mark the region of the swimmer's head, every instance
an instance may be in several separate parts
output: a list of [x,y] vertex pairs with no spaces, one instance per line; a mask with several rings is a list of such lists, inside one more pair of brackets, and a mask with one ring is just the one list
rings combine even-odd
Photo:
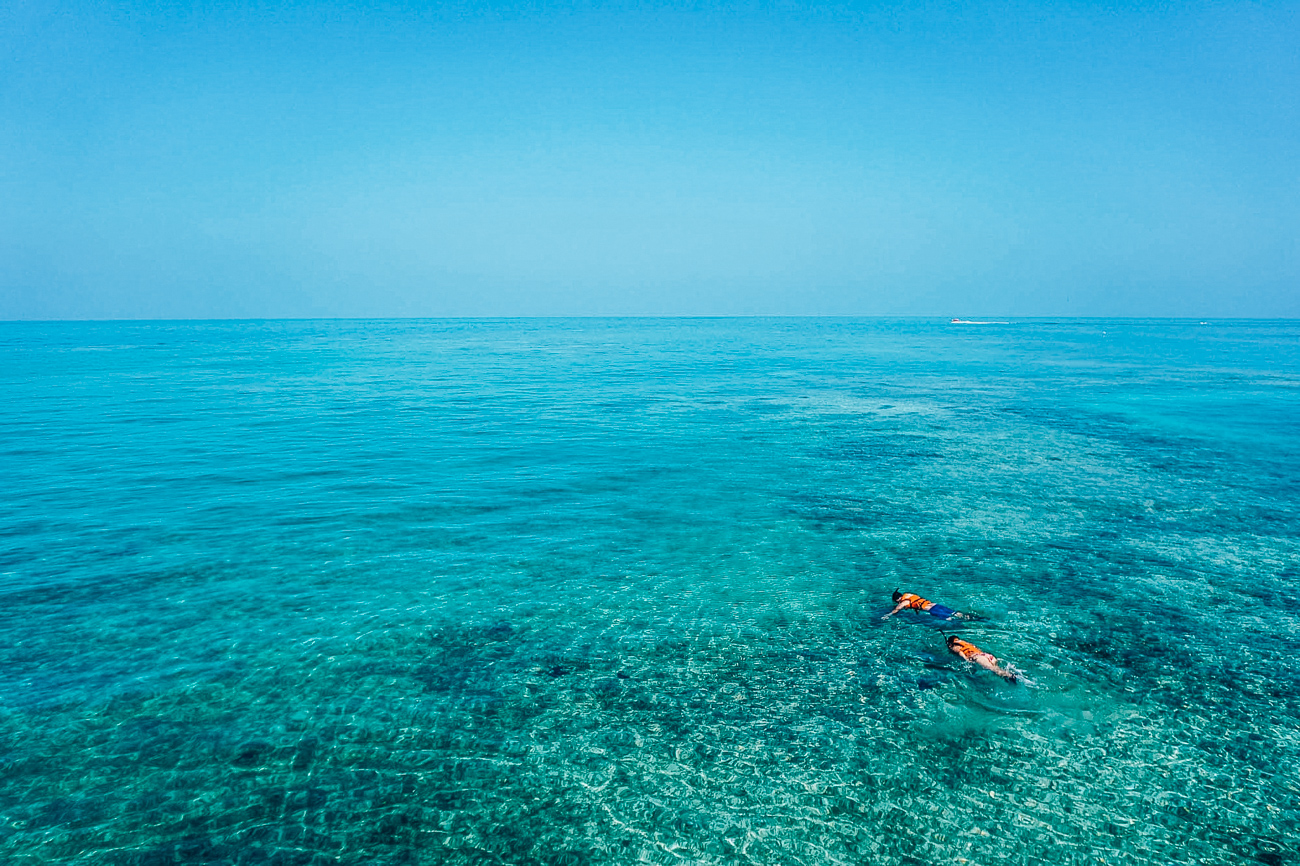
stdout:
[[898,589],[894,589],[892,596],[893,601],[897,602],[901,599],[902,595]]
[[951,649],[959,639],[956,635],[949,635],[946,639],[946,645]]

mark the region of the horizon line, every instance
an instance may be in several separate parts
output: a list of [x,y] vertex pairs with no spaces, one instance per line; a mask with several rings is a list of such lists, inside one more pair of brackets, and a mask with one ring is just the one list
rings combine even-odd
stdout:
[[1206,323],[1210,321],[1227,322],[1267,321],[1272,322],[1300,321],[1300,317],[1284,316],[1067,316],[1057,315],[1021,316],[1002,314],[986,314],[977,320],[943,315],[839,315],[793,314],[553,314],[549,315],[457,315],[435,316],[279,316],[261,317],[101,318],[58,318],[0,319],[0,324],[147,323],[256,322],[441,321],[520,321],[585,319],[592,320],[632,319],[653,320],[792,319],[847,320],[932,320],[955,324],[1014,324],[1018,322],[1087,321],[1170,321]]

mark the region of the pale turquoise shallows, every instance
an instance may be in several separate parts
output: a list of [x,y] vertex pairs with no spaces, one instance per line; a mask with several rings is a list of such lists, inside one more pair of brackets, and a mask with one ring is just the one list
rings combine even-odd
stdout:
[[[938,321],[736,319],[0,324],[0,861],[9,864],[980,864],[1299,863],[1300,804],[1300,322],[1075,321],[956,325]],[[908,612],[882,622],[896,587],[984,617],[958,627]],[[1015,666],[1024,682],[1012,686],[947,654],[942,639],[953,631]]]

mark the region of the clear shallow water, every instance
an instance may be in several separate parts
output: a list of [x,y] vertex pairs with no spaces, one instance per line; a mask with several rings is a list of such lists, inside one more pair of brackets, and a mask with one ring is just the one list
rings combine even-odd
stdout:
[[[0,324],[0,859],[8,863],[1241,863],[1300,863],[1300,322],[1063,321],[968,327],[916,320],[548,320],[506,321]],[[954,660],[929,616],[880,619],[896,586],[988,617],[959,632],[1022,670],[1034,686],[1016,688]]]

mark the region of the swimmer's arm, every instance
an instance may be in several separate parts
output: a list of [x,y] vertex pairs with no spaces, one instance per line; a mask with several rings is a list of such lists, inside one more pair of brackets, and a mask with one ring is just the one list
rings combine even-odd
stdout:
[[894,614],[909,606],[909,602],[906,601],[902,601],[889,613],[881,617],[882,620],[887,619]]

